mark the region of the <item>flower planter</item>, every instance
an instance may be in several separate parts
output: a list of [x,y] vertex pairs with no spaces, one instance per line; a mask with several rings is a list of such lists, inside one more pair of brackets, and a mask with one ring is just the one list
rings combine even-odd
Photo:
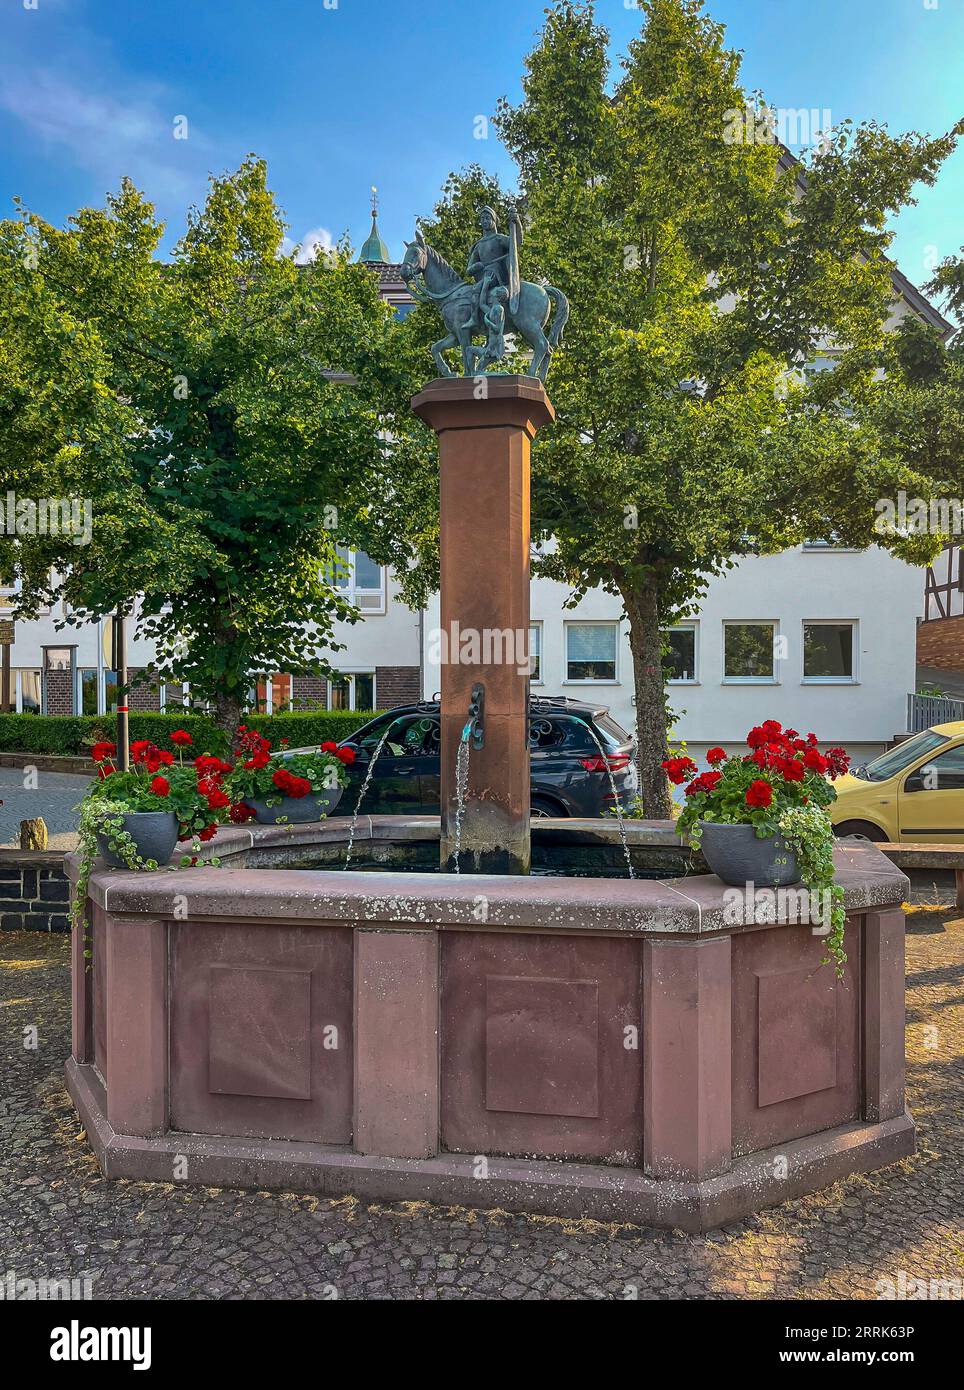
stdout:
[[[122,817],[124,829],[131,835],[140,858],[144,860],[155,860],[159,866],[169,863],[177,844],[179,825],[177,817],[173,812],[129,812]],[[99,851],[107,865],[113,867],[127,867],[123,860],[112,851],[106,836],[99,833],[97,837]]]
[[254,809],[257,823],[269,825],[317,822],[332,812],[341,799],[343,788],[339,786],[319,793],[310,793],[302,798],[284,797],[278,802],[269,806],[266,800],[247,797],[246,804]]
[[748,882],[760,887],[777,887],[796,883],[799,878],[795,854],[778,835],[758,839],[752,825],[702,821],[701,849],[709,867],[724,883],[741,887]]

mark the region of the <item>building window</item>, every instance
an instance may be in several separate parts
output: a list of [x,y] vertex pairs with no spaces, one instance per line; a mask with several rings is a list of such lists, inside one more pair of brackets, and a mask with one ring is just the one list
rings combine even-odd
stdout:
[[697,624],[680,624],[664,632],[664,636],[668,643],[669,651],[664,653],[664,672],[668,683],[696,683],[698,679],[697,670]]
[[566,623],[566,646],[567,682],[616,682],[617,676],[618,624],[609,622],[577,623]]
[[542,622],[529,625],[529,674],[531,683],[541,683],[542,679],[541,661],[542,653]]
[[334,681],[329,682],[328,693],[328,704],[330,709],[359,710],[367,711],[375,709],[375,673],[340,673]]
[[98,673],[96,669],[88,668],[83,668],[78,671],[78,694],[77,707],[82,715],[96,715],[101,712],[98,707]]
[[856,622],[805,621],[803,625],[803,645],[804,649],[803,678],[804,682],[829,683],[853,683],[856,679]]
[[774,653],[776,633],[776,623],[771,621],[751,623],[724,621],[724,681],[740,683],[761,682],[775,683]]
[[112,670],[104,670],[104,713],[116,714],[118,699],[118,684],[117,673]]
[[40,714],[41,708],[42,674],[40,670],[20,669],[14,672],[16,687],[16,708],[18,713],[27,713]]
[[336,587],[342,591],[358,609],[369,612],[385,612],[385,568],[371,560],[364,552],[350,550],[343,546],[337,546],[339,566],[334,582]]

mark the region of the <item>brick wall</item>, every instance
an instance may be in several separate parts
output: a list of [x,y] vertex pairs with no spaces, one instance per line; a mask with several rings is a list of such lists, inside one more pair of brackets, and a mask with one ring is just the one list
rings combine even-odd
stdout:
[[917,661],[919,665],[933,667],[944,670],[964,672],[964,615],[919,624],[917,630]]
[[16,850],[0,850],[0,930],[69,931],[69,885],[63,869],[63,855],[55,851],[31,852]]
[[421,698],[421,674],[418,666],[376,667],[376,702],[379,709],[386,709],[418,702]]
[[312,676],[303,676],[293,675],[292,680],[292,704],[294,710],[313,709],[327,709],[327,681],[323,678]]
[[74,714],[73,695],[73,682],[72,673],[68,670],[61,671],[55,670],[47,673],[45,678],[46,688],[46,712],[51,715],[68,716]]
[[[155,681],[147,680],[143,683],[132,685],[129,694],[129,706],[132,711],[155,712],[160,710],[160,693],[159,684]],[[132,683],[135,678],[141,674],[140,670],[130,669],[129,674],[129,679]]]

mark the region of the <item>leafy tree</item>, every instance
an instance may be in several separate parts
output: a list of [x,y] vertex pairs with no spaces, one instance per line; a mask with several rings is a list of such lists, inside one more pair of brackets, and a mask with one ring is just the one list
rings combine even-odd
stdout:
[[410,533],[419,534],[419,425],[406,408],[414,386],[406,345],[366,266],[352,263],[347,245],[300,267],[281,252],[285,225],[266,184],[265,164],[250,156],[236,173],[212,180],[205,206],[190,211],[186,231],[167,262],[156,255],[162,231],[151,206],[128,181],[103,209],[84,209],[61,231],[28,212],[0,228],[0,446],[14,486],[26,495],[88,495],[94,503],[93,544],[78,549],[68,537],[22,537],[7,545],[22,582],[21,612],[64,598],[73,623],[122,607],[131,612],[138,594],[140,632],[156,642],[156,672],[164,679],[190,682],[194,697],[213,702],[222,727],[233,730],[250,686],[259,674],[276,670],[328,674],[334,622],[359,616],[333,582],[337,543],[357,547],[406,573]]
[[[700,0],[640,0],[644,23],[610,89],[607,33],[588,2],[556,0],[526,67],[520,104],[500,103],[495,125],[519,169],[519,198],[526,216],[526,275],[541,274],[568,293],[573,312],[548,382],[558,421],[536,439],[533,473],[537,524],[556,541],[534,569],[569,584],[575,599],[595,585],[620,595],[629,618],[640,751],[641,793],[647,815],[668,815],[668,793],[660,765],[667,748],[663,629],[696,608],[709,580],[743,555],[784,549],[807,538],[835,533],[850,545],[886,544],[914,560],[927,559],[934,542],[877,535],[873,502],[905,485],[926,493],[928,461],[915,468],[879,431],[877,367],[891,292],[887,219],[910,201],[916,182],[932,183],[958,132],[933,140],[914,134],[893,137],[873,123],[831,131],[801,167],[776,142],[743,136],[766,129],[767,108],[739,85],[739,55],[725,47],[723,28],[705,14]],[[481,195],[498,206],[506,198],[479,169],[450,177],[428,235],[458,265],[470,241],[467,210]],[[809,376],[802,369],[830,343],[841,346],[834,369]]]

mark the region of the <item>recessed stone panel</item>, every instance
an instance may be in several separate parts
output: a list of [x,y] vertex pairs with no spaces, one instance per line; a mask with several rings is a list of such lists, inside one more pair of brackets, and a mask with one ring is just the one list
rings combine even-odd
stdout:
[[573,980],[489,975],[486,981],[486,1082],[485,1109],[544,1115],[597,1117],[599,1113],[598,1076],[598,983],[593,980]]
[[266,968],[242,968],[212,965],[209,972],[209,1088],[212,1093],[308,1100],[310,1096],[310,1010],[311,978],[310,971]]
[[832,970],[803,967],[781,971],[758,971],[758,1105],[763,1106],[833,1088],[837,1079],[837,1040],[836,1031],[837,991]]
[[458,931],[442,934],[441,1053],[441,1128],[443,1149],[463,1153],[555,1158],[602,1158],[635,1166],[642,1158],[641,943],[637,940],[535,933]]
[[825,937],[814,935],[809,926],[788,926],[734,933],[732,940],[732,1139],[734,1155],[746,1154],[859,1119],[862,1099],[860,1032],[861,935],[859,923],[848,922],[844,944],[848,959],[840,980],[831,965],[823,963],[827,950]]
[[170,1127],[183,1132],[346,1144],[352,1139],[353,1041],[352,1030],[352,927],[319,921],[305,927],[247,920],[235,923],[175,922],[170,931]]

